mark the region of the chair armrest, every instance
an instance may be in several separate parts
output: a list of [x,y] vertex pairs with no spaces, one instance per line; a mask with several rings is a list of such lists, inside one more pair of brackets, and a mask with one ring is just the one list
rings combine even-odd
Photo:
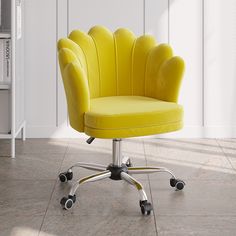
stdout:
[[80,63],[74,55],[73,57],[73,52],[67,49],[61,49],[59,52],[59,58],[62,76],[67,99],[67,103],[69,115],[70,124],[75,130],[83,132],[84,130],[84,113],[90,109],[90,95],[87,78],[86,74]]
[[178,100],[179,91],[182,79],[184,72],[184,67],[185,67],[183,59],[179,57],[175,56],[165,61],[161,66],[158,74],[157,81],[157,85],[156,98],[162,100],[170,102],[175,102],[175,104]]

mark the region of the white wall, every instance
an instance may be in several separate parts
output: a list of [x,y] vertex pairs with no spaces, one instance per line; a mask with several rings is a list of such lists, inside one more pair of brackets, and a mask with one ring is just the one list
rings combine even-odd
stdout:
[[29,0],[25,2],[25,67],[26,99],[26,117],[28,134],[26,135],[29,137],[33,135],[42,136],[49,131],[53,131],[53,127],[56,127],[57,107],[57,93],[56,52],[57,30],[57,21],[56,0]]
[[236,91],[235,72],[234,66],[236,51],[236,26],[236,4],[233,0],[229,0],[230,4],[225,4],[220,0],[107,0],[94,1],[90,0],[48,0],[26,0],[26,6],[26,33],[26,56],[25,60],[26,88],[26,103],[27,137],[71,137],[80,135],[68,128],[67,112],[63,87],[57,62],[56,49],[56,42],[59,38],[64,37],[73,29],[78,28],[86,31],[95,24],[103,24],[113,30],[119,27],[127,27],[131,29],[138,35],[145,33],[152,34],[156,37],[158,42],[170,42],[176,54],[182,56],[186,63],[186,72],[179,102],[185,106],[185,128],[181,131],[168,135],[168,137],[209,137],[236,136],[236,113],[233,108],[235,100],[234,92]]
[[185,130],[181,133],[175,135],[200,135],[201,129],[203,123],[202,104],[202,61],[203,57],[202,32],[202,1],[196,0],[170,0],[169,21],[169,40],[177,55],[180,55],[184,58],[186,66],[185,76],[183,82],[179,102],[184,105],[185,113]]
[[226,1],[218,0],[207,0],[205,3],[205,76],[205,98],[204,102],[205,108],[205,122],[206,130],[205,128],[206,135],[225,136],[236,136],[236,0],[230,0]]

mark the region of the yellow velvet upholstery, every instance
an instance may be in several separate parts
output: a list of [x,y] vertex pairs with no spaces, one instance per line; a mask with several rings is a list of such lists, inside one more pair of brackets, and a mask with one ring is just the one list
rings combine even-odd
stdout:
[[78,30],[73,31],[68,38],[61,39],[58,43],[59,61],[67,99],[70,123],[73,128],[78,131],[83,132],[93,137],[104,138],[122,138],[149,135],[168,132],[177,130],[182,127],[183,114],[183,110],[181,106],[177,104],[178,95],[184,69],[184,61],[179,57],[173,56],[173,52],[169,45],[165,44],[157,45],[153,37],[147,35],[136,38],[134,34],[126,29],[119,29],[113,33],[104,27],[100,26],[96,26],[89,30],[88,34]]

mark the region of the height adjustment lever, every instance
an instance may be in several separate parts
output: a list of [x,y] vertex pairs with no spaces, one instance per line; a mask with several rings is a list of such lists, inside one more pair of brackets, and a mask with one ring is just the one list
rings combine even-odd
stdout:
[[89,145],[90,144],[94,141],[95,138],[93,137],[88,138],[86,141]]

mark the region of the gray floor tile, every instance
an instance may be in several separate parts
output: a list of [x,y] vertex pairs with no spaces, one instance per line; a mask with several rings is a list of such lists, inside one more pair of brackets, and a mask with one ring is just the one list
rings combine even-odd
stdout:
[[[93,143],[89,145],[89,144],[86,143],[86,139],[72,139],[68,141],[69,145],[67,153],[70,154],[88,153],[90,152],[95,153],[108,154],[112,155],[112,140],[108,139],[95,139]],[[125,139],[122,144],[122,148],[123,152],[124,155],[133,156],[143,156],[144,152],[143,142],[142,139]]]
[[198,236],[220,236],[224,235],[227,236],[231,236],[235,235],[236,229],[236,217],[218,216],[213,216],[215,217],[209,216],[158,216],[156,220],[157,224],[158,236],[191,236],[189,235]]
[[[219,149],[219,145],[216,139],[176,139],[156,138],[152,138],[148,139],[143,139],[144,143],[147,144],[158,147],[159,149],[162,148],[165,150],[170,148],[169,152],[176,152],[184,150],[192,152],[200,152],[204,151],[204,153],[208,153],[209,155],[213,155],[217,154],[221,152]],[[154,149],[147,149],[149,152]]]
[[62,164],[62,169],[67,168],[76,163],[79,162],[95,163],[107,166],[112,160],[111,154],[105,153],[101,153],[94,151],[96,152],[92,152],[73,154],[66,154]]
[[19,155],[14,159],[6,157],[0,157],[0,180],[12,179],[31,180],[45,179],[54,180],[56,179],[60,169],[62,161],[64,158],[64,154],[49,154],[43,153],[41,154],[29,154]]
[[93,144],[88,144],[86,143],[86,139],[82,138],[78,139],[70,139],[69,141],[67,153],[70,154],[75,154],[92,152],[105,153],[111,153],[112,149],[112,141],[108,139],[96,139],[91,143]]
[[[68,140],[66,139],[26,139],[26,141],[21,141],[23,140],[20,139],[16,140],[16,156],[23,154],[50,154],[57,153],[55,154],[65,153],[66,150],[68,145]],[[3,156],[10,156],[10,152],[11,148],[10,144],[10,140],[0,140],[0,158]]]
[[98,217],[93,215],[85,216],[77,216],[71,215],[69,216],[47,216],[46,218],[39,236],[57,235],[58,236],[64,235],[69,236],[76,236],[74,235],[83,236],[90,236],[94,235],[99,236],[136,236],[156,236],[154,221],[153,217],[132,216],[121,215],[120,217],[113,217],[112,215],[102,216]]
[[27,180],[29,181],[23,180],[25,181],[19,180],[8,180],[5,185],[1,184],[0,187],[0,216],[6,216],[10,218],[17,216],[30,216],[41,215],[45,214],[55,183],[55,181],[35,181]]
[[[73,207],[70,211],[66,211],[62,209],[59,203],[61,198],[68,195],[71,184],[69,183],[57,183],[56,187],[51,200],[47,214],[52,215],[83,215],[88,216],[95,215],[100,216],[113,215],[117,216],[130,215],[136,216],[140,214],[139,199],[139,194],[137,190],[132,186],[122,181],[115,181],[109,179],[91,183],[89,183],[82,185],[76,194],[77,200]],[[149,186],[148,181],[141,180],[142,184],[146,192],[149,199],[151,200]]]
[[4,216],[8,218],[13,218],[21,216],[36,216],[45,214],[47,207],[49,199],[37,199],[33,198],[31,199],[16,199],[5,201],[4,202],[0,200],[0,204],[1,210],[0,216]]
[[[179,163],[175,163],[169,162],[163,159],[161,160],[160,158],[156,158],[157,160],[151,159],[153,160],[148,160],[148,165],[153,166],[163,166],[167,168],[178,178],[185,180],[222,180],[222,179],[226,181],[235,179],[236,172],[232,167],[229,162],[226,158],[214,159],[215,160],[210,159],[206,160],[206,162],[200,165],[189,165],[184,161],[180,161]],[[168,179],[171,177],[169,174],[163,173],[153,173],[155,174],[150,174],[150,179]]]
[[236,169],[236,139],[221,139],[217,140],[218,143],[222,149],[222,150],[225,154],[231,164],[234,169]]
[[218,216],[216,215],[232,216],[236,215],[236,206],[234,203],[236,199],[235,180],[224,181],[207,180],[190,180],[186,181],[186,185],[183,191],[176,191],[168,185],[168,182],[153,180],[151,180],[151,189],[155,211],[157,215],[176,215],[176,216],[180,215],[184,216],[193,215],[199,215]]
[[131,139],[126,139],[124,140],[122,145],[123,145],[122,147],[124,152],[125,152],[131,156],[137,156],[135,155],[139,156],[144,154],[144,147],[143,140],[141,139],[135,139],[129,138]]
[[[151,193],[149,187],[149,180],[146,175],[134,175],[144,186],[149,199],[153,201],[155,216],[143,217],[140,212],[138,192],[135,188],[121,181],[106,180],[82,185],[77,195],[78,199],[71,211],[62,210],[59,203],[61,198],[67,195],[72,183],[64,184],[55,181],[59,172],[64,171],[74,163],[79,161],[100,163],[106,165],[111,162],[111,141],[96,139],[92,145],[86,144],[85,139],[66,139],[62,140],[48,139],[29,139],[22,145],[21,140],[17,141],[17,159],[12,159],[2,156],[8,149],[9,141],[0,140],[0,232],[0,236],[38,235],[41,223],[44,221],[40,236],[82,235],[156,235],[156,229],[159,235],[177,236],[194,235],[211,236],[234,235],[236,231],[236,208],[234,204],[236,197],[235,185],[236,181],[236,139],[230,139],[217,140],[211,139],[127,139],[123,144],[124,154],[131,157],[134,165],[145,165],[147,160],[149,165],[156,165],[165,166],[172,170],[179,177],[186,181],[185,190],[176,192],[169,185],[169,176],[165,174],[159,174],[150,175]],[[79,178],[95,172],[78,168],[74,173],[74,181]]]
[[5,157],[9,157],[11,152],[10,140],[8,140],[0,139],[0,158]]
[[18,140],[16,144],[16,152],[19,154],[39,154],[37,153],[44,154],[54,154],[52,153],[58,154],[62,153],[61,154],[65,153],[66,150],[68,145],[68,140],[66,139],[25,139],[27,140],[23,142],[20,140]]
[[203,159],[205,155],[210,156],[213,158],[218,157],[224,156],[224,154],[222,150],[215,139],[199,139],[201,140],[195,139],[194,140],[188,139],[189,140],[181,139],[174,139],[176,140],[168,139],[146,139],[144,140],[145,148],[145,154],[151,156],[149,157],[167,156],[172,159],[175,160],[176,157],[181,158],[177,160],[182,160],[182,159],[194,164],[196,161],[196,165],[197,164],[205,161],[201,159],[198,160],[200,161],[190,158],[196,156],[194,155],[199,155],[203,157]]
[[[145,151],[146,157],[148,161],[148,165],[164,166],[173,171],[173,172],[177,177],[185,179],[230,179],[234,178],[235,172],[232,167],[230,163],[222,150],[214,139],[194,140],[170,140],[155,139],[153,140],[145,140]],[[151,175],[150,179],[151,178],[163,178],[159,175]]]
[[222,149],[223,147],[224,152],[230,155],[231,153],[233,158],[234,156],[236,159],[236,139],[217,139],[217,143],[219,144]]
[[27,216],[9,217],[5,216],[0,216],[0,236],[38,236],[40,228],[41,225],[43,220],[43,216]]

